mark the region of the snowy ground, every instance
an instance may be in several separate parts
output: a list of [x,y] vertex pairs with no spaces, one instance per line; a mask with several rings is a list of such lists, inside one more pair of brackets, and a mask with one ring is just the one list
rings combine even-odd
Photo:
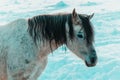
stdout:
[[38,80],[120,80],[120,32],[120,0],[72,0],[63,0],[65,1],[59,0],[0,0],[0,24],[2,25],[17,19],[20,18],[28,18],[36,15],[43,14],[53,13],[60,12],[71,12],[73,8],[76,8],[77,12],[82,13],[88,14],[95,13],[94,17],[92,20],[95,30],[95,44],[99,60],[98,59],[98,63],[95,67],[91,68],[86,67],[83,61],[81,60],[73,54],[67,49],[67,50],[65,53],[64,47],[61,47],[57,50],[51,55],[49,55],[48,64],[45,70]]

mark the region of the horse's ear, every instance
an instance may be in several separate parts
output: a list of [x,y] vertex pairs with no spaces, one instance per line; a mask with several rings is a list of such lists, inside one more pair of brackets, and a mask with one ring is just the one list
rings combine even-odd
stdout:
[[94,13],[90,14],[92,15],[88,15],[88,18],[91,19],[92,19],[92,18],[94,15]]
[[74,7],[72,14],[72,18],[73,24],[78,25],[80,25],[82,23],[79,17],[79,16],[76,11]]
[[74,7],[72,14],[72,15],[74,18],[78,16],[77,15],[75,8]]

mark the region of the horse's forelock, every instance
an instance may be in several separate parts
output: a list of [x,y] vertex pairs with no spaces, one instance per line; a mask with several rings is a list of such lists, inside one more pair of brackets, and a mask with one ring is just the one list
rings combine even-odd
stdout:
[[82,27],[84,31],[86,40],[87,41],[87,45],[91,45],[94,40],[94,30],[92,25],[90,21],[90,18],[89,20],[86,16],[82,15],[79,15],[80,18],[82,22]]

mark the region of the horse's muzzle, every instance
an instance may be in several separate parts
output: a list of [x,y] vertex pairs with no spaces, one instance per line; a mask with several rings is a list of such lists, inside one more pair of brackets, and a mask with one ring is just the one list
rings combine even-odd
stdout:
[[86,66],[89,67],[93,67],[97,64],[89,64],[85,61]]
[[85,63],[87,67],[91,67],[95,66],[97,62],[97,58],[94,58],[94,57],[90,59],[90,63],[89,64],[86,60]]

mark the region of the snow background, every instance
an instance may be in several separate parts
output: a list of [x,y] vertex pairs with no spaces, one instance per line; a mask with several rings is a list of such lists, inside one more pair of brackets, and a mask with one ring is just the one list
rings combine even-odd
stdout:
[[96,66],[91,68],[86,67],[83,61],[77,57],[67,49],[67,51],[64,50],[65,46],[61,47],[55,51],[54,52],[53,54],[49,55],[48,64],[45,70],[38,80],[120,80],[120,0],[0,0],[0,25],[2,25],[10,22],[19,18],[27,18],[32,17],[36,15],[43,14],[48,14],[62,12],[72,12],[73,8],[75,8],[78,13],[90,14],[95,13],[94,17],[91,20],[94,26],[95,30],[95,47],[97,52],[98,58],[98,62]]

